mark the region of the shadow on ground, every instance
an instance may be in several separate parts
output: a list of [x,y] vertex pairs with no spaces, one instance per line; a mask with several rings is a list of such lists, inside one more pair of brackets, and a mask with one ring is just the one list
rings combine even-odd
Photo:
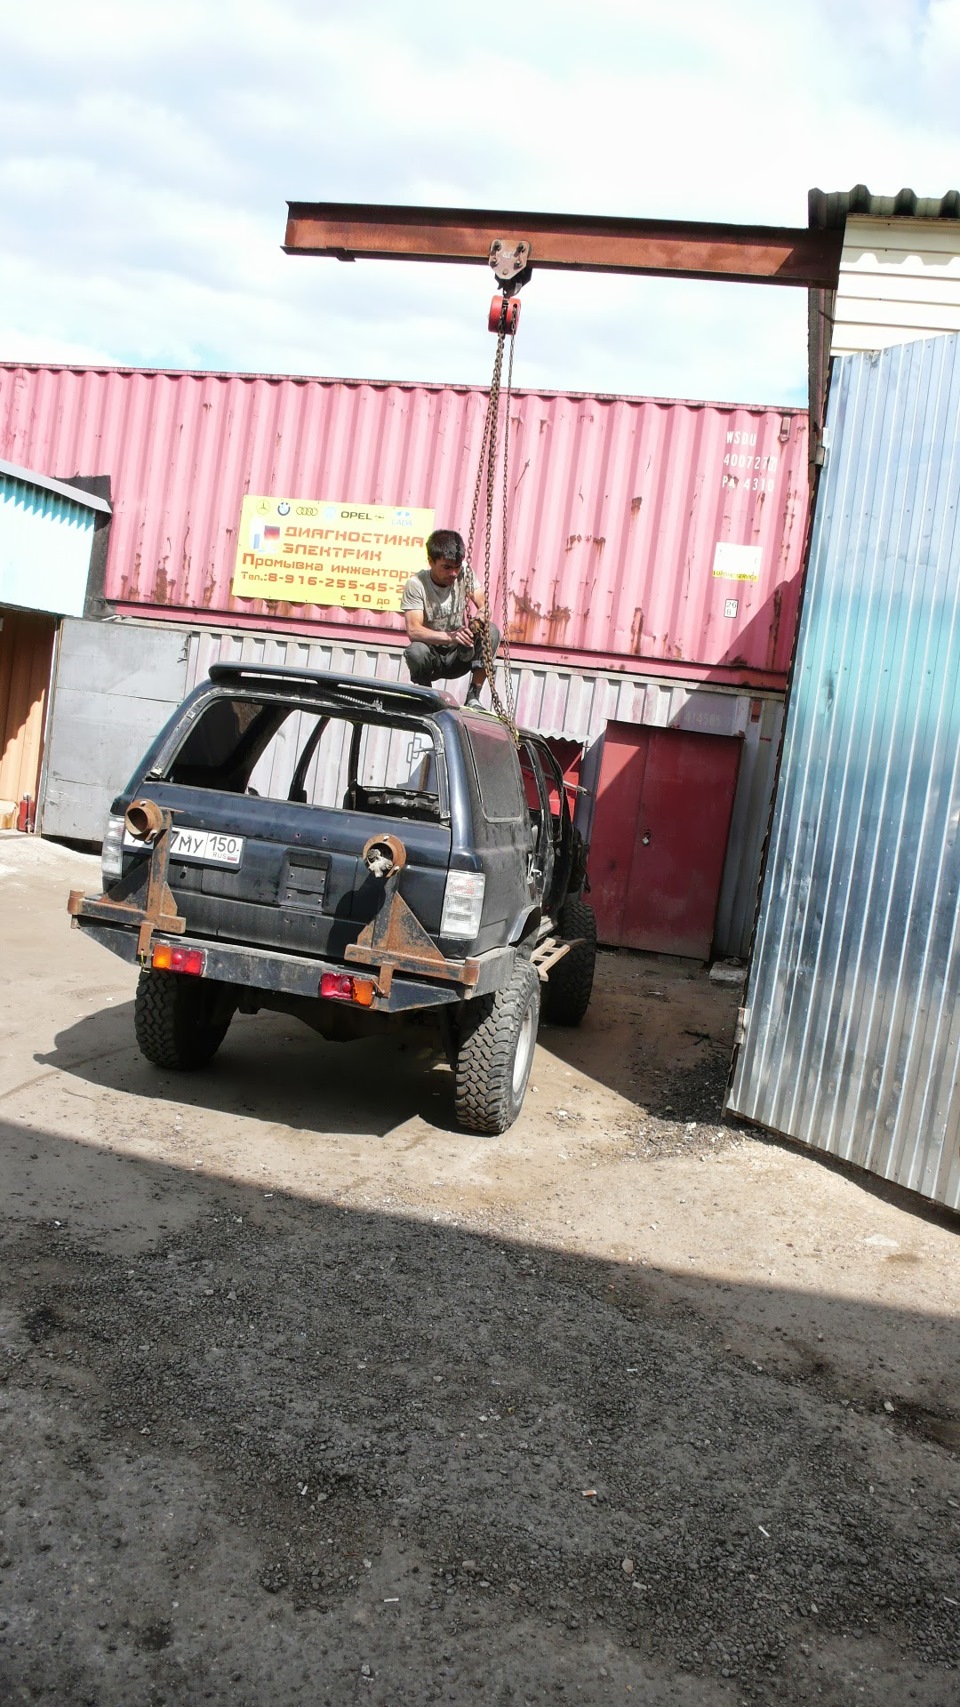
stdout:
[[[5,1361],[0,1680],[2,1698],[129,1707],[132,1702],[241,1704],[482,1702],[641,1701],[654,1707],[786,1702],[943,1707],[956,1700],[960,1594],[955,1467],[948,1439],[920,1438],[898,1399],[891,1414],[877,1391],[850,1405],[818,1392],[815,1340],[790,1380],[730,1351],[693,1313],[671,1314],[666,1276],[474,1235],[445,1226],[300,1200],[86,1147],[87,1190],[109,1196],[124,1175],[132,1214],[157,1216],[147,1248],[115,1255],[62,1222],[41,1173],[48,1144],[70,1149],[65,1139],[10,1124],[3,1138],[22,1151],[31,1215],[2,1222],[2,1347]],[[843,1299],[878,1358],[930,1325],[899,1312]],[[161,1220],[180,1193],[189,1200],[189,1222],[173,1232]],[[783,1292],[782,1315],[803,1322],[810,1300]]]
[[444,1130],[455,1130],[452,1078],[439,1046],[428,1040],[375,1038],[343,1044],[326,1042],[297,1020],[272,1013],[236,1017],[217,1056],[196,1073],[167,1073],[152,1066],[139,1055],[134,1038],[133,1002],[98,1010],[57,1034],[53,1051],[33,1056],[39,1066],[57,1068],[99,1087],[136,1096],[170,1100],[184,1106],[245,1115],[305,1131],[324,1130],[383,1134],[417,1114]]

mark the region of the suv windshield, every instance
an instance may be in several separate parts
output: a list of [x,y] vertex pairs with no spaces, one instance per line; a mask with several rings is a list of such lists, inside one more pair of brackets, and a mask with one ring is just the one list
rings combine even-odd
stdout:
[[164,779],[174,784],[329,808],[384,812],[400,817],[440,819],[439,758],[430,726],[405,720],[333,714],[269,696],[215,695],[200,713],[165,769]]

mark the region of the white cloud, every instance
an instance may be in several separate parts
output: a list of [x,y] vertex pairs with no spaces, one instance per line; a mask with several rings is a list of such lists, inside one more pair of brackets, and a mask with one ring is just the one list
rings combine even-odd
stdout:
[[[41,1],[7,19],[0,77],[0,274],[6,306],[0,353],[123,362],[483,382],[493,353],[485,322],[490,280],[478,269],[291,259],[281,253],[287,198],[410,202],[803,225],[809,186],[843,190],[860,181],[885,194],[906,185],[937,196],[957,183],[960,0],[794,0],[790,7],[743,0],[734,9],[705,0],[517,1],[502,25],[473,0],[451,9],[437,0],[355,0],[350,9],[324,0],[174,0],[159,10],[143,0]],[[800,403],[806,386],[805,303],[801,292],[672,281],[536,275],[524,298],[517,379],[534,385]]]

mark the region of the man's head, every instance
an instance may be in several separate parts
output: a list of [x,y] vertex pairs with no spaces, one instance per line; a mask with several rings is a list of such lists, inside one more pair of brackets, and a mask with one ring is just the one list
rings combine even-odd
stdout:
[[438,586],[450,586],[458,579],[465,555],[464,541],[458,532],[448,529],[437,529],[426,540],[426,551],[431,577]]

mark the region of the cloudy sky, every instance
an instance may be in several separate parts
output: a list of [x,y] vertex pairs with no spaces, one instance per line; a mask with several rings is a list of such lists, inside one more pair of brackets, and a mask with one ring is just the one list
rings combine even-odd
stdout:
[[[808,187],[942,194],[960,183],[960,0],[514,0],[502,10],[464,0],[192,0],[34,0],[6,13],[0,71],[0,358],[479,382],[490,375],[489,276],[479,269],[370,262],[350,266],[281,254],[287,200],[360,200],[805,225]],[[516,360],[519,384],[768,403],[805,402],[805,297],[802,291],[679,281],[539,275],[527,289]]]

